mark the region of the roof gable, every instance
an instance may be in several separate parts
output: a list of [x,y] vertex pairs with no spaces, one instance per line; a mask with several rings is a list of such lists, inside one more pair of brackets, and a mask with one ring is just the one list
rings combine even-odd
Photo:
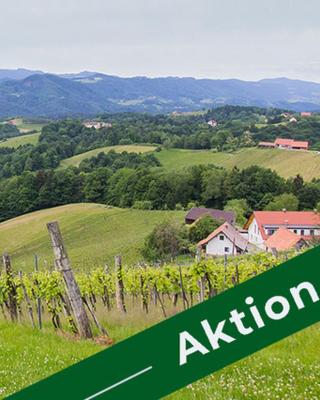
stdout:
[[214,231],[205,239],[204,239],[198,243],[198,247],[201,247],[205,245],[222,233],[236,246],[242,250],[245,250],[247,247],[248,241],[243,237],[240,234],[232,225],[227,222],[223,224]]

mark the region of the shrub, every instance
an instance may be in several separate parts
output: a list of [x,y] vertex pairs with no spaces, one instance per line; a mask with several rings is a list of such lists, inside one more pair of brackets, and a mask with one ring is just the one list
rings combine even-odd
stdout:
[[189,243],[187,239],[187,232],[184,226],[169,222],[163,222],[155,227],[153,231],[146,238],[142,251],[143,257],[149,261],[167,261],[176,257],[186,251],[188,248]]

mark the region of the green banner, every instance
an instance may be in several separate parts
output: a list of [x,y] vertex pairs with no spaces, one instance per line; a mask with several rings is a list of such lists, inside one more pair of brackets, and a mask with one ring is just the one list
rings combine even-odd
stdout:
[[[59,398],[73,400],[110,399],[158,399],[203,377],[220,369],[319,321],[320,317],[320,246],[225,292],[120,343],[50,377],[10,397],[13,400],[51,400]],[[315,349],[305,349],[311,351]]]

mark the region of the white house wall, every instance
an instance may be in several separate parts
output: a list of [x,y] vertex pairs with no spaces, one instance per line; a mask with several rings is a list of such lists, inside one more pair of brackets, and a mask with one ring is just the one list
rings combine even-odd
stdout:
[[248,228],[248,239],[250,243],[254,244],[259,247],[264,247],[263,242],[264,244],[264,241],[262,237],[257,223],[255,217]]
[[[233,243],[229,238],[222,234],[218,234],[216,237],[209,241],[207,245],[206,246],[206,253],[207,255],[218,256],[222,256],[226,254],[236,254],[236,249],[233,247],[235,247]],[[220,236],[224,236],[224,240],[220,240]],[[229,252],[226,252],[225,249],[227,247],[229,248]]]

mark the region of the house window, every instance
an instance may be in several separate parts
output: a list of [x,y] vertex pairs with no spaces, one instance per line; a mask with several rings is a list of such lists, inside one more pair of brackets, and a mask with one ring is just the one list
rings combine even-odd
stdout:
[[310,229],[310,235],[313,236],[315,235],[315,230],[314,229]]
[[229,247],[225,247],[224,251],[225,249],[225,253],[229,253],[230,250]]
[[220,235],[219,238],[219,240],[223,241],[224,239],[224,235]]
[[305,230],[303,229],[301,229],[301,235],[303,236],[305,234]]
[[269,236],[274,234],[275,230],[276,229],[268,229],[267,231],[267,235],[269,235]]
[[294,233],[297,234],[297,229],[294,229]]

